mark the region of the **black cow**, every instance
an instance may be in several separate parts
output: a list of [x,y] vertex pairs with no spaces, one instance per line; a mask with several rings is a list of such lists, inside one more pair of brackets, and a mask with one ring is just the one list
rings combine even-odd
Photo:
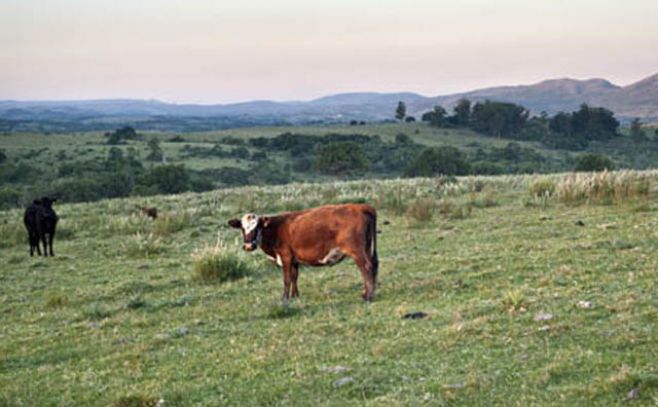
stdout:
[[48,197],[44,197],[39,200],[35,200],[26,210],[24,216],[24,223],[27,230],[30,247],[30,255],[33,256],[36,249],[38,255],[42,255],[39,245],[40,240],[43,244],[44,252],[44,256],[48,256],[48,252],[54,257],[53,242],[58,218],[51,205],[57,200]]

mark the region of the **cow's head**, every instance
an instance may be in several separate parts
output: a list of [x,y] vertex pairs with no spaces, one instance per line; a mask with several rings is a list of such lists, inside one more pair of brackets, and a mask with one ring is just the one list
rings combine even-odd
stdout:
[[58,200],[56,198],[42,197],[39,201],[41,205],[45,208],[50,209],[52,209],[52,204]]
[[230,227],[241,229],[243,237],[243,249],[247,251],[252,251],[257,249],[260,243],[262,228],[267,226],[269,222],[269,218],[265,217],[260,217],[257,215],[249,212],[240,219],[232,219],[228,221]]

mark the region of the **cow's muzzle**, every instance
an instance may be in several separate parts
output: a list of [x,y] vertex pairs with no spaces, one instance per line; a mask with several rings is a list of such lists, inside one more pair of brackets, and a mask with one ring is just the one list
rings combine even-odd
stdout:
[[257,244],[253,242],[249,243],[244,243],[243,245],[243,249],[246,251],[253,251],[257,248]]

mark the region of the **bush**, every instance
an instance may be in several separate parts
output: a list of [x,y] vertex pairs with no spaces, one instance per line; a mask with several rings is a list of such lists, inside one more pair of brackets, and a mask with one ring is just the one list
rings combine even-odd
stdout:
[[25,244],[26,249],[28,246],[28,237],[26,229],[22,222],[22,213],[21,215],[20,221],[13,222],[0,224],[0,236],[3,236],[0,240],[0,248],[6,248],[16,246],[21,244]]
[[610,170],[614,170],[615,166],[611,159],[603,154],[591,153],[587,153],[579,156],[577,162],[575,166],[574,171],[579,172],[588,172]]
[[316,152],[316,159],[315,166],[318,171],[328,174],[337,175],[345,175],[363,172],[367,170],[369,166],[369,162],[365,154],[357,142],[347,141],[337,141],[321,146]]
[[18,189],[10,186],[4,186],[0,188],[0,209],[6,209],[18,207],[20,206],[22,193]]
[[247,264],[240,260],[238,256],[234,253],[229,252],[224,248],[220,246],[216,246],[199,251],[193,255],[194,263],[193,265],[194,277],[199,280],[206,283],[221,282],[238,279],[250,274],[251,271]]
[[176,233],[191,225],[192,221],[192,217],[189,212],[180,212],[180,213],[160,215],[153,223],[152,232],[158,236],[162,236]]
[[572,204],[576,204],[584,202],[589,203],[601,203],[605,204],[614,203],[621,203],[635,197],[647,197],[650,192],[650,181],[647,175],[633,171],[622,171],[612,172],[604,171],[597,173],[576,173],[566,176],[559,181],[556,186],[556,195],[561,202]]
[[467,204],[457,204],[451,200],[445,199],[441,199],[438,204],[438,208],[439,212],[444,218],[449,219],[463,219],[468,217],[472,212],[472,206]]
[[425,176],[427,177],[437,175],[466,175],[470,170],[468,162],[466,162],[462,153],[459,149],[451,146],[442,146],[440,147],[430,147],[423,150],[418,156],[405,170],[405,176],[412,177]]
[[150,187],[155,187],[158,192],[166,194],[174,194],[186,191],[190,188],[190,175],[183,165],[161,165],[150,169],[140,181],[141,184]]
[[423,222],[429,221],[432,219],[435,208],[435,204],[433,200],[429,198],[424,197],[420,197],[415,199],[413,203],[409,206],[407,210],[407,214],[412,218],[418,221]]
[[556,184],[553,180],[546,178],[538,178],[540,179],[533,180],[530,186],[530,193],[533,197],[540,198],[547,198],[552,196],[555,194]]
[[391,211],[394,214],[399,216],[405,213],[407,209],[406,198],[403,193],[401,185],[397,185],[389,191],[387,190],[383,191],[376,199],[376,207],[382,209]]

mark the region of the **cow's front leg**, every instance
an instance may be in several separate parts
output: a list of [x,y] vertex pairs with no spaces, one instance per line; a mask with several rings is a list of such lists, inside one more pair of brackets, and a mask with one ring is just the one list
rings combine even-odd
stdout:
[[282,268],[283,272],[284,286],[282,297],[282,302],[287,302],[290,296],[290,290],[292,279],[293,262],[291,256],[281,256]]
[[293,262],[291,266],[291,274],[292,290],[291,294],[292,298],[299,297],[299,293],[297,284],[298,276],[299,263],[295,262]]

